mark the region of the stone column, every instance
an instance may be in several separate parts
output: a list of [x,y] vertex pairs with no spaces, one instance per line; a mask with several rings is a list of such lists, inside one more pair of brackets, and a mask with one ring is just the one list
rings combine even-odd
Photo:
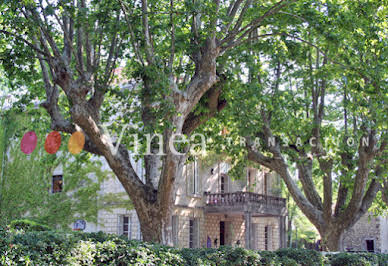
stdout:
[[245,247],[246,249],[250,249],[251,247],[251,239],[252,233],[251,216],[251,212],[246,212],[244,213],[245,223]]
[[286,224],[285,226],[286,220],[286,216],[279,216],[279,248],[285,248],[287,244],[286,243]]

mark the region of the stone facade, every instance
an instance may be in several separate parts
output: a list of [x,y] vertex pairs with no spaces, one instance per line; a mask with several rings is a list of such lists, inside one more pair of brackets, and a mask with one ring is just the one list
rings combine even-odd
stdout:
[[377,252],[388,253],[388,217],[375,217],[367,213],[355,224],[352,228],[345,232],[343,242],[345,250],[354,251],[372,251]]
[[[263,195],[275,197],[279,195],[279,178],[275,175],[259,169],[246,169],[246,176],[234,181],[228,174],[230,167],[229,162],[217,162],[207,166],[203,161],[186,164],[183,170],[183,178],[176,180],[174,191],[174,206],[172,212],[171,244],[180,247],[201,247],[225,245],[245,247],[260,250],[275,250],[285,245],[285,226],[284,226],[286,211],[285,206],[274,213],[261,210],[255,211],[255,207],[251,207],[248,212],[245,206],[235,208],[232,212],[227,205],[218,207],[210,213],[207,209],[206,194],[213,193],[220,195],[232,194],[236,192],[247,193],[241,195]],[[97,224],[88,223],[85,231],[103,231],[109,233],[128,235],[130,239],[142,239],[140,225],[135,211],[130,209],[112,207],[110,210],[99,210]],[[103,183],[100,194],[125,192],[118,179],[113,176]],[[143,179],[143,170],[141,162],[132,162],[138,175]],[[104,167],[108,167],[105,162]]]

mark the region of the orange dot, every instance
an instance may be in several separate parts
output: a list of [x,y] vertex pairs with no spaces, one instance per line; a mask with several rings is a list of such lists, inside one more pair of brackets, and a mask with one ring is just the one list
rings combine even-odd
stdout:
[[80,153],[83,149],[85,142],[85,137],[83,133],[79,131],[75,132],[71,135],[71,136],[68,143],[68,148],[69,152],[75,155]]

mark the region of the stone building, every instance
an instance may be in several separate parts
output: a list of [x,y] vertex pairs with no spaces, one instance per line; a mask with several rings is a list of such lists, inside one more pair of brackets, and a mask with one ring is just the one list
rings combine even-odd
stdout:
[[343,245],[345,250],[352,251],[364,251],[377,252],[388,253],[388,217],[375,217],[368,213],[367,213],[350,229],[345,232],[343,241]]
[[[219,162],[209,165],[204,161],[196,161],[186,165],[183,171],[183,178],[176,180],[174,191],[174,206],[172,212],[171,244],[178,247],[213,247],[223,245],[240,246],[260,250],[274,250],[286,246],[285,227],[285,219],[287,212],[285,199],[279,197],[280,191],[280,180],[277,175],[261,170],[252,168],[246,169],[246,176],[234,181],[228,174],[230,166],[228,162]],[[110,211],[104,210],[98,211],[98,224],[87,224],[85,231],[102,231],[115,234],[126,235],[131,239],[141,239],[141,231],[135,210],[120,208],[114,208]],[[125,192],[117,178],[113,177],[103,183],[101,193],[116,193]],[[143,169],[140,162],[134,163],[138,176],[143,177]]]

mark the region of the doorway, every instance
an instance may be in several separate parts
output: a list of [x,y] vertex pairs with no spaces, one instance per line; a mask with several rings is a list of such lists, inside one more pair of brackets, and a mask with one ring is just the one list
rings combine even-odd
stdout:
[[366,247],[368,252],[374,252],[374,240],[366,240]]
[[220,221],[219,230],[220,228],[219,232],[220,230],[220,246],[223,245],[225,245],[225,223],[224,221]]

